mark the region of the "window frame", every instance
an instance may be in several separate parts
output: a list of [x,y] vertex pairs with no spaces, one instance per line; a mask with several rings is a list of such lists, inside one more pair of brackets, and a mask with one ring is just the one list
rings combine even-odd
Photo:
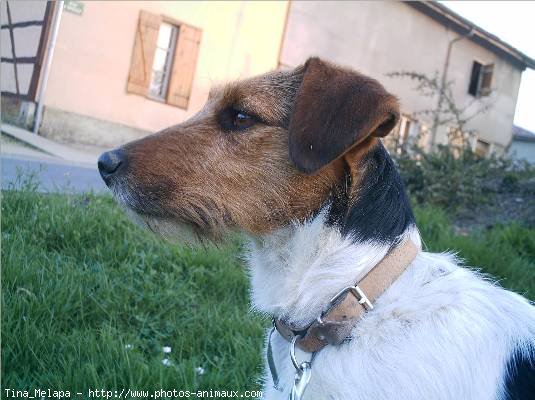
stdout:
[[150,88],[152,81],[152,77],[154,73],[154,59],[153,62],[153,66],[151,66],[151,76],[147,90],[147,98],[167,104],[167,100],[169,89],[170,78],[173,68],[176,49],[178,37],[180,33],[180,26],[169,22],[163,17],[160,26],[160,30],[163,23],[172,26],[172,31],[168,49],[164,49],[156,45],[155,50],[155,54],[158,49],[166,51],[166,59],[163,72],[164,78],[162,81],[163,90],[161,96],[158,96],[151,93]]
[[[494,72],[495,63],[485,63],[478,59],[474,59],[472,63],[472,67],[470,75],[469,85],[468,89],[468,93],[472,96],[477,98],[487,96],[492,92],[492,80]],[[488,85],[483,86],[483,83],[488,79],[484,79],[486,75],[491,77],[488,80]],[[477,77],[474,76],[475,72],[476,66],[479,66],[477,74]]]
[[[485,64],[482,68],[479,88],[480,96],[487,96],[491,93],[492,89],[492,81],[494,73],[494,68],[495,64],[494,63],[490,63],[489,64]],[[491,76],[488,80],[488,86],[486,83],[484,86],[486,76]]]

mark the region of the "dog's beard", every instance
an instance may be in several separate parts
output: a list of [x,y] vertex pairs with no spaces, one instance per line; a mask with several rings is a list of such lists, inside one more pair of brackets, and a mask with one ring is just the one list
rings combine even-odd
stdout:
[[222,233],[211,229],[209,225],[201,226],[192,221],[187,218],[187,212],[182,213],[176,212],[177,215],[171,215],[163,210],[160,206],[153,201],[149,201],[144,196],[140,194],[125,181],[114,184],[111,189],[115,198],[125,211],[132,221],[143,228],[147,229],[156,235],[172,242],[180,242],[189,246],[193,246],[204,245],[206,241],[213,241],[217,242],[221,239]]
[[163,219],[142,214],[137,212],[131,208],[123,205],[123,207],[132,221],[143,228],[147,229],[156,235],[172,242],[179,242],[194,247],[203,244],[204,240],[194,228],[188,224],[171,220]]

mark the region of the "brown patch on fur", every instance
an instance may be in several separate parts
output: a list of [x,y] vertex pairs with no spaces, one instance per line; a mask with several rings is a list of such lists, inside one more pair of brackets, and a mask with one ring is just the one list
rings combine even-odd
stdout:
[[364,176],[362,171],[366,169],[362,162],[366,156],[374,147],[379,145],[379,139],[374,136],[370,136],[357,146],[354,146],[342,156],[350,175],[352,184],[349,190],[348,196],[349,200],[349,207],[353,207],[353,203],[357,198],[361,181]]
[[[291,220],[302,220],[312,215],[329,197],[331,192],[344,175],[346,162],[357,178],[359,161],[377,140],[369,135],[385,133],[395,115],[397,103],[377,82],[353,72],[313,59],[292,71],[277,71],[212,90],[204,109],[188,121],[124,146],[128,165],[112,185],[117,196],[134,211],[146,217],[187,224],[199,235],[217,238],[226,230],[238,228],[254,234],[265,233],[288,224]],[[254,116],[259,121],[245,131],[227,131],[222,129],[218,117],[222,111],[230,108],[240,110]],[[327,75],[332,88],[324,88],[319,79]],[[313,143],[313,152],[305,151],[309,143]],[[326,107],[316,103],[332,103]],[[328,124],[321,122],[325,117],[329,120]],[[324,90],[313,95],[315,89]],[[314,172],[305,174],[299,171]]]

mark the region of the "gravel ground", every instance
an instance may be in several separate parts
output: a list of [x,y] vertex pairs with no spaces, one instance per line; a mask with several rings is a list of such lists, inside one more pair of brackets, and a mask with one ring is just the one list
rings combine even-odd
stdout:
[[500,192],[495,194],[495,198],[488,204],[483,204],[473,208],[473,210],[462,212],[455,216],[454,221],[454,226],[456,231],[461,234],[476,229],[489,229],[496,225],[515,221],[523,225],[531,228],[535,227],[535,177],[521,181],[517,184],[515,189],[507,192]]

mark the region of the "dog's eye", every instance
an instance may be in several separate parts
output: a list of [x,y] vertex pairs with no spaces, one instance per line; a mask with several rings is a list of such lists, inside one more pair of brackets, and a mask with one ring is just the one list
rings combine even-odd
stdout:
[[222,112],[219,116],[220,124],[225,131],[237,131],[244,130],[254,125],[257,121],[255,117],[246,113],[246,112],[234,108],[230,108]]
[[243,112],[239,111],[238,110],[235,114],[234,119],[234,126],[238,129],[244,129],[250,127],[253,123],[254,125],[254,118]]

